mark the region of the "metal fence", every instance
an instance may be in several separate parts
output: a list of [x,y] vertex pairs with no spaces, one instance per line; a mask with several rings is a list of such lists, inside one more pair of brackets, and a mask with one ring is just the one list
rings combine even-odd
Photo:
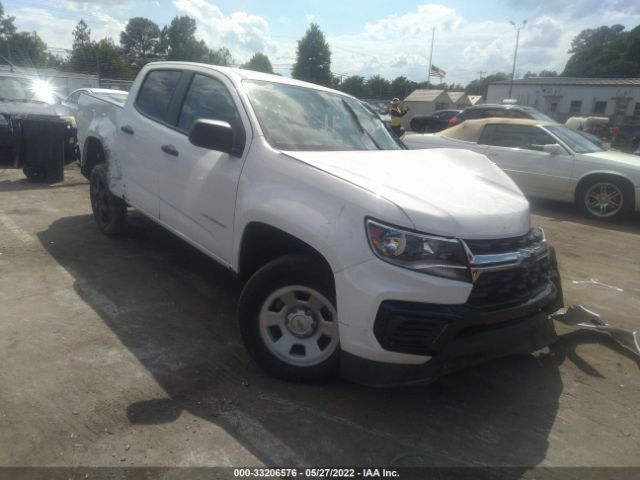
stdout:
[[91,75],[60,71],[52,69],[38,69],[26,67],[13,67],[13,71],[8,65],[0,65],[0,72],[8,72],[12,71],[15,74],[21,74],[40,78],[49,82],[54,86],[59,93],[65,95],[79,88],[109,88],[126,91],[129,90],[133,82],[128,80],[100,78],[96,75]]

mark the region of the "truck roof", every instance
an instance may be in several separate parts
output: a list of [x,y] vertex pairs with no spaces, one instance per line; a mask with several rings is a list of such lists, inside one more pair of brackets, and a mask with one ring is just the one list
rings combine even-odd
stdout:
[[192,62],[165,61],[161,62],[153,62],[146,65],[145,68],[164,67],[168,67],[172,66],[181,68],[190,67],[194,67],[208,69],[220,72],[237,80],[258,80],[317,89],[347,96],[349,95],[339,91],[316,84],[302,81],[278,75],[232,67],[228,67]]

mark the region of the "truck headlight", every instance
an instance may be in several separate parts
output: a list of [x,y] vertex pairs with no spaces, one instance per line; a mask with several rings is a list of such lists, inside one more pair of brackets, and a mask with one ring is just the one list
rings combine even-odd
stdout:
[[467,282],[471,282],[470,272],[466,253],[463,246],[458,240],[421,234],[407,231],[371,220],[366,220],[366,226],[367,234],[370,245],[375,255],[384,261],[405,268],[428,274]]

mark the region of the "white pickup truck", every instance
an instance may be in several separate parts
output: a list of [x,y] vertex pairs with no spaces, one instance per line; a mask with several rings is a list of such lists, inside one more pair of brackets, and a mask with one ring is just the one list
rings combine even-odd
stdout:
[[481,154],[458,150],[408,151],[372,112],[353,97],[320,86],[251,71],[180,62],[147,64],[139,73],[123,108],[92,96],[81,95],[78,118],[81,127],[82,171],[90,180],[91,203],[98,227],[106,234],[116,234],[124,228],[128,205],[135,208],[234,272],[245,284],[237,307],[241,335],[252,357],[271,374],[290,380],[314,380],[338,374],[361,383],[383,386],[429,382],[452,370],[497,356],[532,352],[553,342],[557,337],[547,314],[562,305],[562,292],[553,251],[541,229],[531,227],[528,202],[510,178]]

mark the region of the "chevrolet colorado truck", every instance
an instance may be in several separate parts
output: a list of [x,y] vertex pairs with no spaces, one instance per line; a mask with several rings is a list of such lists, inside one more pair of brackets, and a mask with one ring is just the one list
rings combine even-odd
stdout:
[[548,313],[562,305],[562,292],[554,254],[542,229],[530,226],[529,204],[513,181],[485,156],[468,151],[441,149],[409,152],[377,116],[351,96],[316,85],[252,71],[181,62],[159,62],[146,65],[138,75],[123,107],[89,95],[81,95],[78,115],[82,171],[90,180],[91,205],[99,229],[110,236],[123,230],[130,205],[235,273],[244,283],[237,312],[241,335],[251,356],[272,375],[291,380],[317,380],[338,374],[357,382],[379,386],[426,383],[461,367],[499,356],[530,353],[554,342],[556,336]]

